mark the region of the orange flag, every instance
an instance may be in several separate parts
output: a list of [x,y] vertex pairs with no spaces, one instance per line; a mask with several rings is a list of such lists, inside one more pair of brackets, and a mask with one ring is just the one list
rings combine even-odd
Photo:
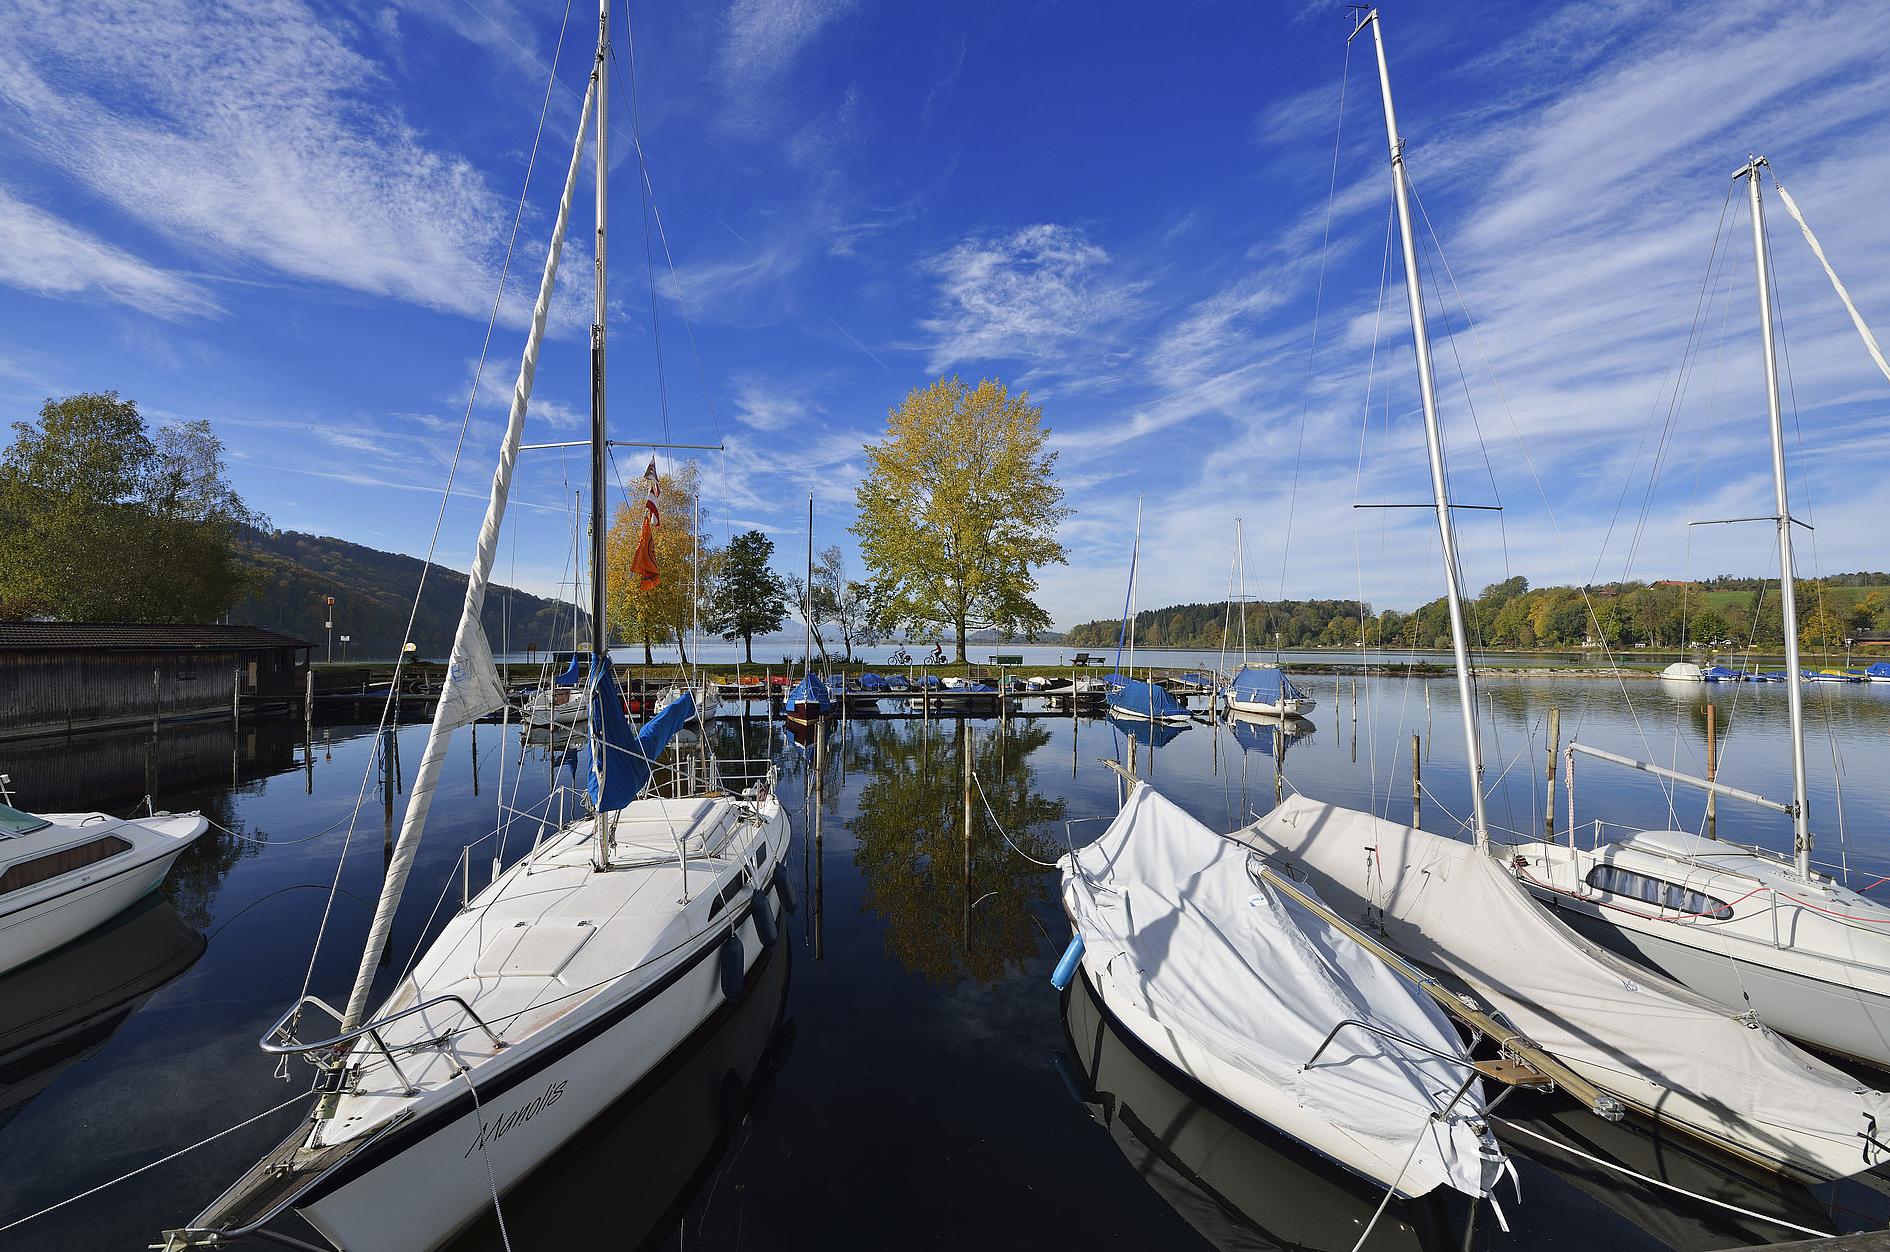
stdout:
[[654,589],[659,585],[659,573],[654,556],[651,520],[646,516],[642,523],[631,563],[631,571],[639,577],[639,590],[646,591]]

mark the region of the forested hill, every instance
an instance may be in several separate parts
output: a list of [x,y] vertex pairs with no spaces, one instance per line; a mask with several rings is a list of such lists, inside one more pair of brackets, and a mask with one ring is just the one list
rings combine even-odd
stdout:
[[[1772,646],[1782,643],[1781,608],[1776,582],[1728,576],[1690,582],[1671,580],[1534,588],[1519,576],[1483,588],[1466,606],[1473,642],[1486,647],[1577,647],[1604,640],[1611,646]],[[1276,631],[1286,647],[1378,645],[1446,648],[1450,643],[1447,610],[1441,598],[1408,613],[1390,609],[1375,614],[1354,600],[1277,601],[1246,606],[1247,639],[1253,647],[1271,647]],[[1890,631],[1890,573],[1860,572],[1797,582],[1801,645],[1834,650],[1857,633]],[[1174,606],[1137,613],[1135,642],[1144,647],[1218,648],[1226,625],[1229,646],[1239,643],[1240,606],[1219,602]],[[1120,622],[1102,619],[1077,625],[1066,638],[1075,646],[1115,645]]]
[[[340,635],[352,636],[345,653],[350,660],[392,659],[399,650],[423,565],[421,560],[333,538],[289,531],[251,529],[244,530],[236,545],[246,578],[245,595],[228,616],[231,622],[276,630],[316,643],[316,660],[325,655],[325,597],[335,596],[335,658],[344,656]],[[482,618],[494,653],[504,650],[508,636],[513,650],[570,646],[571,606],[494,584],[489,587]],[[429,575],[412,635],[421,658],[442,659],[449,653],[465,595],[467,575],[435,565]]]
[[[1351,640],[1356,640],[1360,603],[1349,600],[1286,600],[1261,604],[1249,603],[1245,609],[1247,640],[1252,647],[1273,646],[1273,633],[1278,631],[1284,646],[1301,646],[1318,641],[1328,632],[1340,632],[1349,623]],[[1240,606],[1222,602],[1187,604],[1137,612],[1134,639],[1139,647],[1220,648],[1225,625],[1229,644],[1238,645],[1241,636]],[[1066,633],[1065,644],[1078,647],[1113,646],[1118,642],[1120,620],[1099,620],[1079,624]]]

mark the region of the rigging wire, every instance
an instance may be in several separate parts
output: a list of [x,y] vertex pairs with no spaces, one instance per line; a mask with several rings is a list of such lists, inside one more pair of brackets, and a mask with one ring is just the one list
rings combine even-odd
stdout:
[[[400,677],[407,653],[404,644],[411,641],[464,449],[483,371],[502,304],[531,183],[546,124],[550,101],[557,82],[556,70],[568,26],[572,0],[567,0],[517,205],[477,363],[474,370],[453,453],[403,637],[403,641],[377,731],[383,734],[400,698]],[[323,911],[297,1002],[308,995],[343,871],[374,771],[374,761],[371,755],[364,769],[351,821],[337,861],[331,896]]]

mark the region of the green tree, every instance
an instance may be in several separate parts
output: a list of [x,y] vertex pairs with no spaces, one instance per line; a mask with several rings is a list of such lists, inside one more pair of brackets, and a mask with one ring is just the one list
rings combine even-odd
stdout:
[[15,422],[13,443],[0,462],[0,617],[50,616],[68,620],[210,621],[224,615],[242,595],[244,580],[238,543],[245,527],[267,523],[248,509],[225,478],[223,445],[201,419],[148,431],[135,403],[105,391],[46,400],[36,422]]
[[1691,640],[1710,645],[1729,637],[1727,624],[1722,614],[1715,608],[1709,606],[1696,613],[1690,625]]
[[707,626],[727,641],[743,640],[746,663],[753,664],[752,637],[781,629],[786,619],[786,589],[780,576],[771,567],[775,544],[762,531],[750,530],[731,539],[723,555],[708,607]]
[[958,661],[965,662],[967,634],[983,627],[1032,638],[1050,626],[1050,616],[1033,601],[1035,566],[1066,563],[1066,552],[1055,536],[1058,523],[1069,514],[1054,476],[1055,453],[1047,450],[1041,407],[1030,405],[1027,392],[1012,396],[1001,382],[986,379],[972,389],[954,376],[913,391],[889,413],[885,440],[865,447],[871,468],[856,491],[859,519],[855,526],[882,625],[924,630],[949,627],[955,632]]

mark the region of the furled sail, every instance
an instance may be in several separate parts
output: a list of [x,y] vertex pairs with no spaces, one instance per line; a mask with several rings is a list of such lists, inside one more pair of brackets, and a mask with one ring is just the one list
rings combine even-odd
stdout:
[[471,720],[468,710],[488,711],[493,705],[480,706],[498,686],[480,619],[523,433],[523,429],[583,153],[583,145],[596,99],[597,85],[594,75],[585,97],[576,138],[511,403],[506,431],[493,477],[452,653],[455,668],[463,662],[466,675],[456,686],[449,674],[449,689],[438,704],[425,751],[416,771],[400,833],[385,873],[383,886],[344,1015],[343,1032],[360,1025],[398,905],[414,860],[453,730]]
[[[505,693],[486,635],[475,616],[469,623],[465,622],[455,640],[436,714],[436,722],[451,730],[471,723],[505,703]],[[483,602],[483,586],[479,596]]]

